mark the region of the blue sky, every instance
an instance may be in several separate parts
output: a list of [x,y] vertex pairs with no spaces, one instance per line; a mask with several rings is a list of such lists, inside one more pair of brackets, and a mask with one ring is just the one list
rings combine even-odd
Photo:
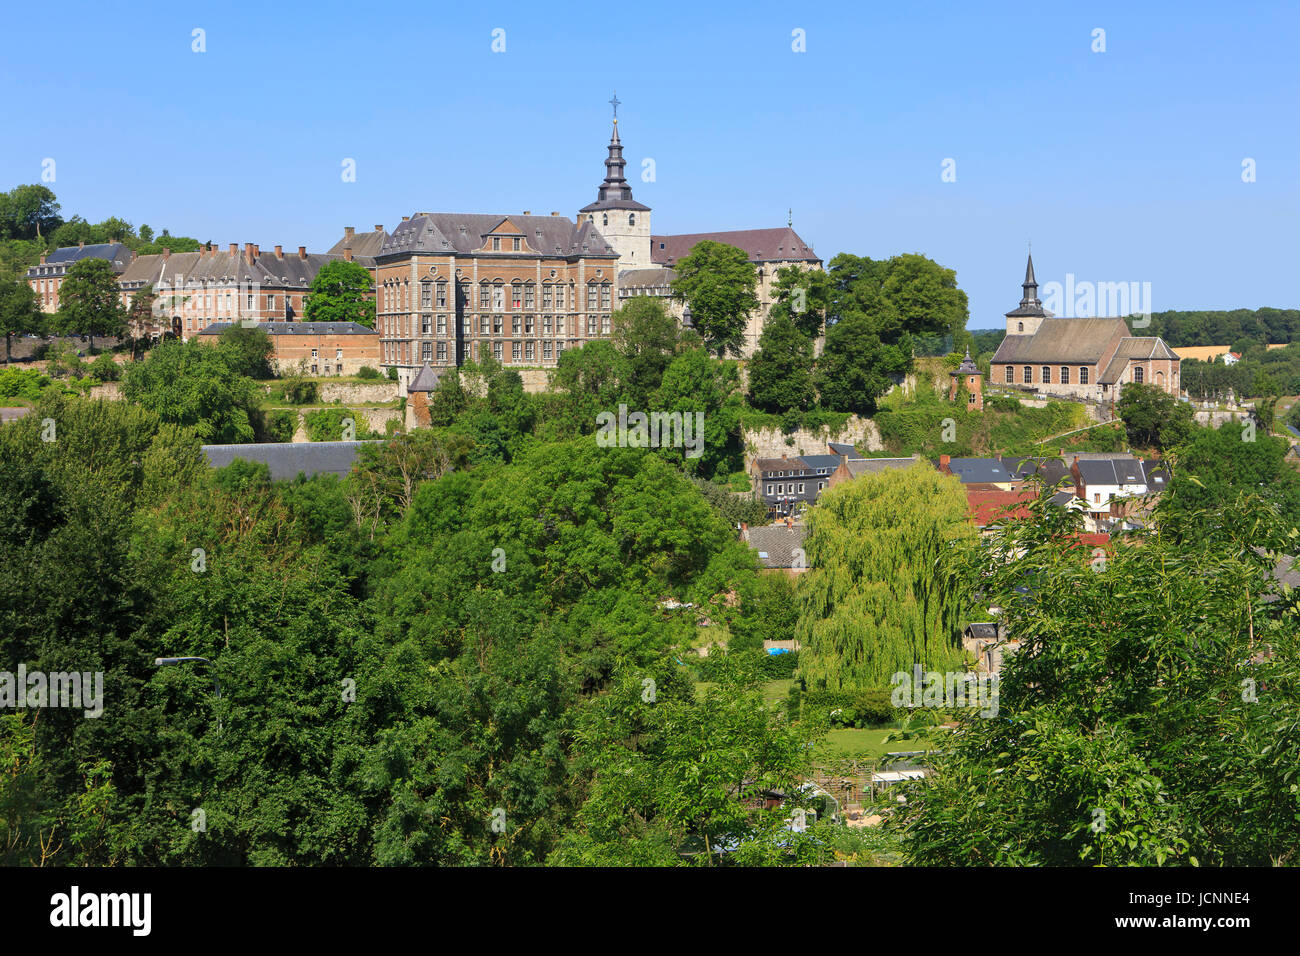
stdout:
[[[42,160],[53,157],[62,211],[97,221],[111,214],[205,240],[326,249],[348,224],[363,230],[417,211],[573,213],[595,197],[608,137],[611,91],[618,91],[620,125],[636,197],[651,206],[656,234],[784,225],[790,207],[797,231],[827,260],[840,250],[877,258],[918,251],[954,269],[971,300],[970,328],[996,327],[1019,300],[1026,244],[1032,240],[1039,281],[1150,282],[1154,308],[1300,307],[1296,283],[1300,214],[1300,6],[1296,3],[1042,3],[816,4],[498,4],[473,10],[428,3],[225,4],[187,11],[174,3],[12,5],[7,9],[0,133],[0,188],[41,180]],[[656,181],[641,182],[642,159],[655,159]],[[206,53],[191,52],[195,28],[206,31]],[[356,182],[342,182],[343,160],[356,160]],[[1245,158],[1256,161],[1256,182],[1241,182]],[[505,29],[505,53],[492,52],[493,29]],[[956,182],[941,182],[942,163],[955,159]],[[1095,28],[1105,29],[1105,53],[1092,52]],[[804,30],[806,53],[791,50],[795,29]]]

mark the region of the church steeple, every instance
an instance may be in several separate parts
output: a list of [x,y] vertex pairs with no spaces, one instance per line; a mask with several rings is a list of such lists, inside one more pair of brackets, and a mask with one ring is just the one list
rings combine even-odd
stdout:
[[605,165],[606,169],[606,176],[598,191],[597,205],[621,201],[632,201],[632,193],[624,174],[626,163],[622,152],[623,148],[619,136],[617,116],[615,117]]
[[1037,292],[1038,285],[1035,278],[1032,257],[1032,252],[1028,257],[1025,279],[1022,284],[1023,296],[1020,305],[1020,309],[1034,309],[1041,312],[1042,304],[1038,297]]
[[1043,320],[1053,316],[1044,309],[1038,294],[1038,286],[1035,276],[1031,252],[1027,261],[1025,276],[1022,286],[1022,298],[1017,308],[1007,314],[1007,335],[1026,334],[1034,334]]
[[650,207],[636,201],[625,175],[626,162],[620,137],[617,109],[619,102],[616,95],[610,101],[614,109],[613,125],[605,162],[606,172],[604,180],[599,187],[597,200],[581,208],[578,215],[578,222],[589,221],[620,256],[619,269],[653,267],[650,234]]

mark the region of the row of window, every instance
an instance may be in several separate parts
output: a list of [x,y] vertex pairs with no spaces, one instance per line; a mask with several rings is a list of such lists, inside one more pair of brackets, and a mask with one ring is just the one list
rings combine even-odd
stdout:
[[[536,309],[536,284],[532,281],[514,280],[508,287],[502,280],[482,281],[479,285],[479,311],[507,312],[507,301],[511,311],[532,311]],[[408,312],[411,306],[409,282],[388,280],[379,289],[379,312]],[[551,312],[577,308],[577,293],[566,285],[546,282],[542,284],[541,310]],[[421,282],[420,309],[444,309],[448,307],[448,283],[443,279],[437,283]],[[610,310],[612,297],[612,283],[592,281],[587,284],[586,311]],[[461,282],[457,306],[468,309],[470,300],[470,283]]]
[[[1060,366],[1058,384],[1066,385],[1071,384],[1071,369],[1067,366]],[[1040,384],[1052,384],[1052,366],[1043,365],[1041,369]],[[1032,366],[1024,366],[1022,370],[1022,384],[1033,384],[1034,378],[1034,371]],[[1089,367],[1078,367],[1078,384],[1083,385],[1089,384]],[[1005,367],[1006,383],[1012,384],[1016,383],[1015,366],[1009,365]],[[1137,381],[1141,381],[1140,373],[1142,369],[1138,369],[1139,375]]]
[[[1057,384],[1066,385],[1071,384],[1071,370],[1069,366],[1060,366]],[[1052,366],[1043,365],[1040,371],[1040,384],[1052,384]],[[1022,384],[1033,384],[1033,375],[1034,371],[1032,366],[1023,366],[1022,371]],[[1083,385],[1089,384],[1089,367],[1078,367],[1078,384]],[[1133,381],[1137,383],[1144,383],[1145,370],[1143,366],[1135,366],[1133,370]],[[1005,380],[1007,384],[1014,384],[1016,380],[1015,371],[1015,366],[1009,365],[1005,367]],[[1158,380],[1163,378],[1163,374],[1157,373]]]
[[[766,487],[766,495],[770,496],[774,495],[778,496],[788,494],[805,494],[805,482],[791,482],[789,483],[768,483]],[[819,492],[826,487],[827,482],[823,481],[817,481],[817,491]]]
[[[511,358],[514,363],[536,361],[540,355],[542,361],[558,360],[567,346],[565,341],[547,341],[540,342],[540,351],[535,342],[511,342]],[[422,342],[420,346],[420,361],[447,364],[450,358],[454,358],[454,349],[450,349],[447,342]],[[383,361],[389,365],[409,361],[413,351],[402,348],[402,343],[388,342],[383,344]],[[505,343],[497,341],[492,343],[493,357],[498,361],[503,361]],[[569,346],[576,347],[576,342],[570,342]]]
[[[510,335],[566,335],[566,321],[564,316],[552,316],[544,313],[539,324],[537,315],[512,316]],[[380,323],[381,334],[387,338],[416,336],[414,315],[382,316]],[[446,338],[454,333],[454,326],[448,315],[422,315],[419,322],[419,334],[423,336],[435,335]],[[479,323],[480,335],[505,335],[504,318],[498,315],[481,315]],[[587,332],[591,337],[600,334],[609,335],[611,331],[611,317],[590,315],[587,319]],[[473,321],[467,318],[464,328],[467,333],[473,334]]]

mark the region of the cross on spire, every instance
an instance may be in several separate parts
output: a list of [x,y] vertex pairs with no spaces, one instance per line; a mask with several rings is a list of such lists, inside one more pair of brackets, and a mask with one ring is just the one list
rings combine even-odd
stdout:
[[617,95],[615,90],[613,97],[609,101],[613,108],[613,115],[616,122],[617,119],[617,107],[622,102],[618,100]]

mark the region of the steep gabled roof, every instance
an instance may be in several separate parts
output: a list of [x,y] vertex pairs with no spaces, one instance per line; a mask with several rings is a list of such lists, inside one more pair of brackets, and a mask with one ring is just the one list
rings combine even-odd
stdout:
[[436,389],[443,373],[441,369],[434,369],[426,361],[407,387],[407,392],[431,392]]
[[1180,361],[1179,356],[1158,337],[1130,337],[1122,338],[1113,358],[1099,379],[1101,384],[1113,384],[1118,381],[1128,363],[1133,360],[1167,360]]
[[[592,225],[584,220],[579,225],[561,216],[503,216],[496,214],[421,213],[399,224],[382,244],[378,258],[415,253],[433,255],[445,254],[514,257],[522,256],[617,258],[617,254]],[[483,251],[485,239],[506,219],[513,223],[531,252]]]
[[745,251],[751,262],[786,261],[820,262],[813,250],[789,227],[691,234],[651,236],[653,262],[671,266],[687,255],[694,246],[702,241],[712,241],[736,247]]
[[783,523],[767,526],[750,528],[746,533],[747,542],[758,554],[760,564],[764,567],[774,569],[791,569],[794,565],[793,551],[803,547],[807,532],[803,525],[788,527]]
[[991,364],[1073,364],[1096,365],[1106,356],[1111,342],[1128,336],[1128,327],[1123,318],[1047,318],[1042,320],[1034,334],[1006,335],[991,360]]

